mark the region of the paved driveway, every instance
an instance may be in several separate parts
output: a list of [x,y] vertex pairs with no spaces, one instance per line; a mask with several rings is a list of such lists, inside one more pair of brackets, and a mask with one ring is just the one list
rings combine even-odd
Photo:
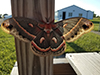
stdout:
[[1,27],[1,23],[3,22],[3,19],[0,19],[0,25]]
[[100,32],[96,31],[90,31],[96,34],[100,35]]

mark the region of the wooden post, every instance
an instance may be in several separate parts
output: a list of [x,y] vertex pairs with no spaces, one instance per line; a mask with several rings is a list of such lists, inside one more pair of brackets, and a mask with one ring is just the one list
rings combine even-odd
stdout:
[[[17,57],[18,67],[19,75],[53,75],[53,57],[52,55],[45,57],[40,57],[33,54],[30,48],[30,43],[26,43],[16,38],[15,39],[16,53]],[[43,21],[47,20],[44,18],[49,18],[50,16],[50,21],[54,20],[54,5],[55,1],[54,3],[55,0],[11,0],[12,10],[12,16],[15,17],[26,17],[31,19],[40,20],[45,20]]]

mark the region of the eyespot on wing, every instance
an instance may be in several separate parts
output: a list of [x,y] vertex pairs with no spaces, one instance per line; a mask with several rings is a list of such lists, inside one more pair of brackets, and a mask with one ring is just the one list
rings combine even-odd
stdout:
[[[80,18],[80,17],[77,17],[77,18],[70,18],[70,19],[68,19],[69,21],[66,22],[69,24],[64,26],[64,35],[63,35],[66,41],[68,42],[72,42],[78,39],[79,37],[81,37],[83,34],[90,32],[94,27],[93,23],[89,20],[85,18]],[[68,30],[71,24],[73,27],[70,30]],[[73,24],[70,23],[70,20]],[[74,20],[71,20],[71,19],[74,19]],[[78,19],[75,21],[75,19]],[[73,24],[75,24],[73,25]],[[76,23],[75,23],[76,22]]]
[[10,22],[8,21],[12,19],[8,19],[4,21],[1,25],[1,29],[5,32],[9,34],[10,34],[10,32],[13,27],[10,23]]

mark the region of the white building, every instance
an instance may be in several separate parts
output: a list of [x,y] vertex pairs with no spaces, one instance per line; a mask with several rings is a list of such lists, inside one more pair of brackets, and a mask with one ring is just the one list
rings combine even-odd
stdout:
[[94,13],[93,12],[89,10],[85,10],[75,5],[73,5],[68,7],[67,7],[63,9],[59,10],[55,12],[55,20],[61,20],[73,17],[83,17],[89,19],[93,19],[93,15]]

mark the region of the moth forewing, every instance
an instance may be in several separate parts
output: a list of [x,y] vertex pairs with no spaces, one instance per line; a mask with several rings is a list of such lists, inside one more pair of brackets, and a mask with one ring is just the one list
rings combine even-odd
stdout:
[[5,32],[9,34],[10,34],[11,29],[10,22],[8,22],[12,19],[11,18],[6,20],[1,24],[1,29]]

